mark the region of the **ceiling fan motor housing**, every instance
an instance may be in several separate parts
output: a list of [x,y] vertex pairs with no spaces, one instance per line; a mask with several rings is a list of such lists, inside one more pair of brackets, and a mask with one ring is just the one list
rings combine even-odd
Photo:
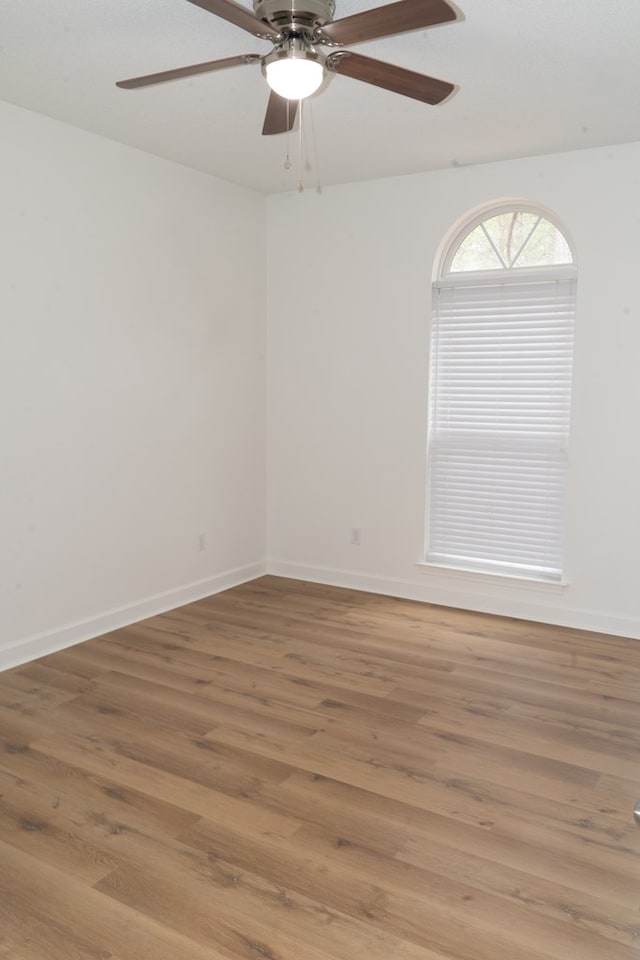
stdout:
[[277,44],[271,52],[262,58],[263,73],[269,64],[278,60],[289,59],[304,59],[318,62],[324,65],[326,59],[323,54],[312,45],[303,37],[293,36]]
[[288,28],[292,32],[298,29],[310,31],[332,20],[335,12],[335,0],[302,0],[302,8],[291,10],[291,5],[287,6],[286,0],[254,0],[254,10],[257,17],[278,29]]

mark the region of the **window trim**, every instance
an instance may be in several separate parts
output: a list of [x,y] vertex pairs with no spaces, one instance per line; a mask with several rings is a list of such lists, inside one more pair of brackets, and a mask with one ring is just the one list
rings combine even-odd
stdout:
[[423,558],[416,561],[416,566],[426,572],[452,574],[458,579],[464,579],[481,584],[488,578],[499,581],[513,581],[523,587],[561,594],[571,583],[564,569],[560,579],[549,579],[532,576],[526,573],[506,572],[499,570],[482,569],[451,564]]
[[440,276],[435,279],[432,284],[432,291],[442,288],[460,286],[474,286],[486,281],[488,286],[492,281],[497,285],[503,285],[520,283],[535,282],[540,279],[577,280],[578,271],[574,264],[557,265],[517,268],[506,270],[497,269],[493,270],[463,271]]

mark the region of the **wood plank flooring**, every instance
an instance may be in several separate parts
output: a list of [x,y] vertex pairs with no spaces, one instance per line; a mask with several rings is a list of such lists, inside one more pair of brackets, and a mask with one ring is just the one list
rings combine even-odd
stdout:
[[0,960],[494,960],[640,960],[640,832],[632,823],[632,806],[640,794],[640,643],[264,576],[259,580],[0,674]]

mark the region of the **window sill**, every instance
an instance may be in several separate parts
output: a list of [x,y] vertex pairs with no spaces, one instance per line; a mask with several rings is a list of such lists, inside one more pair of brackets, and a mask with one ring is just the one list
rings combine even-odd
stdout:
[[525,588],[562,593],[570,585],[566,579],[557,580],[538,578],[521,574],[476,569],[422,560],[415,564],[426,573],[431,572],[442,574],[451,574],[457,579],[464,579],[477,583],[484,583],[488,581],[508,581]]

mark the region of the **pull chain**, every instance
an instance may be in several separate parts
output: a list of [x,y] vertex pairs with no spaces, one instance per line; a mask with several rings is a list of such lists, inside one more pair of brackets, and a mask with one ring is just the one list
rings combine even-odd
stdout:
[[304,191],[304,187],[302,171],[303,136],[303,129],[304,125],[303,121],[304,113],[304,101],[300,100],[299,103],[299,117],[298,140],[298,184],[297,188],[300,193]]
[[286,112],[287,118],[286,152],[284,163],[284,170],[290,170],[292,165],[290,157],[290,101],[287,100]]
[[[311,173],[315,166],[316,193],[322,193],[319,174],[317,143],[313,118],[313,110],[311,102],[307,107],[305,99],[297,102],[299,117],[297,143],[297,190],[301,193],[305,191],[304,173]],[[287,118],[286,149],[284,163],[284,169],[288,171],[292,168],[291,149],[290,101],[287,101]],[[308,119],[310,126],[310,132],[311,142],[307,134],[305,116],[307,109],[309,110]]]
[[321,188],[319,168],[318,158],[317,141],[315,131],[313,112],[313,106],[311,103],[309,109],[309,116],[311,131],[311,140],[313,155],[313,161],[315,166],[316,182],[316,192],[320,195],[322,191]]

